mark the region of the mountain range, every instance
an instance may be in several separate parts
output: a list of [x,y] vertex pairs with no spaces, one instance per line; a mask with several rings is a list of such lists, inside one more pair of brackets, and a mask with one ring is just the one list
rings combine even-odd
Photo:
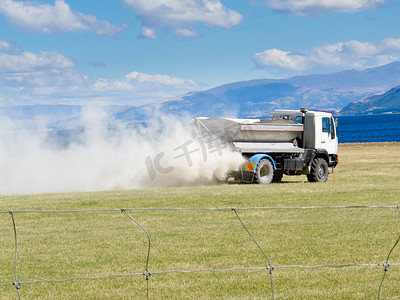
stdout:
[[351,103],[344,107],[340,112],[341,115],[359,115],[372,114],[395,113],[400,113],[400,86],[396,86],[385,93],[381,95],[375,95],[364,100],[359,101]]
[[[106,111],[116,119],[125,123],[131,123],[144,121],[154,116],[155,112],[164,114],[185,115],[192,117],[203,116],[218,116],[248,118],[267,118],[270,112],[276,109],[298,109],[303,106],[312,109],[325,110],[344,115],[390,112],[400,112],[399,104],[400,86],[400,61],[386,65],[362,70],[351,70],[327,74],[321,74],[297,76],[286,79],[262,79],[243,81],[227,84],[203,91],[194,92],[141,106],[106,106]],[[0,107],[0,113],[31,128],[43,123],[51,127],[76,127],[82,109],[79,105],[50,105]]]
[[312,109],[327,110],[338,114],[342,108],[350,103],[360,101],[377,94],[382,94],[391,88],[400,84],[400,61],[379,67],[362,70],[351,70],[328,74],[298,76],[287,79],[265,79],[237,82],[224,85],[206,91],[194,92],[141,107],[133,107],[121,112],[118,116],[121,120],[144,120],[149,109],[155,108],[164,113],[179,115],[185,112],[191,116],[220,116],[246,118],[266,118],[270,112],[276,109],[298,109],[303,106]]

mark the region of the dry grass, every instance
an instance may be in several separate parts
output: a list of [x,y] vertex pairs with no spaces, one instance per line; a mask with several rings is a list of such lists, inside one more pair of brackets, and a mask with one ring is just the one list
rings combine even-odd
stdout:
[[[220,207],[364,205],[400,205],[400,143],[381,143],[377,144],[340,144],[340,164],[326,184],[308,183],[305,176],[283,178],[283,183],[264,186],[252,185],[229,185],[64,194],[9,196],[0,196],[0,210],[57,209],[84,209],[138,207]],[[60,213],[54,214],[15,213],[19,250],[18,268],[19,280],[58,279],[71,277],[144,272],[148,240],[142,230],[122,212],[111,212]],[[383,263],[400,232],[400,217],[397,209],[383,209],[250,210],[237,211],[275,266],[298,264],[306,265],[362,263]],[[152,211],[129,212],[150,232],[152,244],[149,269],[153,272],[171,270],[221,269],[235,267],[260,267],[267,265],[263,255],[249,237],[232,211]],[[273,272],[276,299],[365,299],[376,298],[383,271],[382,267],[349,267],[351,268],[289,269],[277,269]],[[150,297],[157,299],[167,298],[204,299],[218,298],[227,299],[263,299],[271,297],[271,290],[267,270],[254,271],[233,271],[217,273],[171,274],[151,275],[150,280]],[[60,283],[44,283],[22,284],[21,294],[23,299],[144,299],[146,295],[146,281],[143,275],[130,277],[92,280],[78,280]],[[0,216],[0,283],[14,281],[14,240],[10,215],[3,212]],[[382,297],[395,298],[400,294],[400,266],[391,266],[387,275],[382,292]],[[15,286],[0,286],[0,299],[16,299]],[[400,262],[400,246],[392,252],[391,262]]]

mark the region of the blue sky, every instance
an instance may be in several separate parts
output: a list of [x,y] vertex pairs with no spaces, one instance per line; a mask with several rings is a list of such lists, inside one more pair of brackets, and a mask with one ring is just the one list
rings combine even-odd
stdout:
[[204,90],[230,82],[263,78],[283,78],[295,75],[331,72],[348,69],[362,69],[381,65],[400,60],[400,1],[396,0],[175,0],[115,0],[109,1],[87,0],[58,0],[34,1],[0,0],[0,106],[35,104],[121,104],[140,105],[197,90]]

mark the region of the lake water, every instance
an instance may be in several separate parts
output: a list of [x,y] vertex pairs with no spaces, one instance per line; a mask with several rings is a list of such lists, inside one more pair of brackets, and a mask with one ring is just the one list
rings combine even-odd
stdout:
[[[380,115],[352,116],[344,116],[338,117],[338,133],[339,143],[355,143],[378,142],[400,142],[400,114],[384,114]],[[48,142],[62,147],[67,147],[72,142],[83,143],[83,137],[84,128],[77,127],[76,129],[54,130],[48,132]],[[111,128],[108,133],[112,133],[114,129]],[[145,127],[145,122],[140,124]]]
[[380,115],[352,116],[346,116],[338,117],[339,121],[338,126],[338,133],[339,143],[353,143],[376,142],[400,142],[400,114],[384,114]]

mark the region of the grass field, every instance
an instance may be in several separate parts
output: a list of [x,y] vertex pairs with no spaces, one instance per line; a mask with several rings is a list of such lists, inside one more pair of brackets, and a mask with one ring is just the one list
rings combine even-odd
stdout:
[[[273,272],[273,284],[276,299],[376,299],[384,267],[372,266],[362,267],[280,268],[278,266],[297,265],[311,266],[325,264],[337,265],[348,264],[383,264],[400,233],[400,215],[397,208],[360,208],[338,209],[237,210],[239,215],[276,268]],[[400,205],[400,143],[382,143],[378,144],[340,144],[340,164],[325,184],[308,183],[305,176],[284,177],[282,183],[267,185],[222,185],[82,193],[12,196],[0,196],[0,211],[19,210],[69,210],[133,208],[189,208],[271,207]],[[146,265],[147,238],[143,230],[122,211],[38,213],[14,213],[18,239],[18,279],[23,282],[45,279],[60,279],[78,277],[92,277],[115,274],[144,273]],[[138,210],[128,211],[149,233],[151,240],[149,270],[154,273],[171,270],[186,270],[267,267],[266,259],[241,224],[233,211],[227,210]],[[152,274],[149,280],[150,299],[271,299],[271,286],[268,270],[258,270],[238,270],[215,272]],[[21,286],[21,299],[146,299],[146,276],[135,276],[89,280],[73,280],[65,282],[26,283]],[[10,213],[0,213],[0,283],[14,282],[14,267],[15,253],[13,228]],[[400,299],[400,266],[389,266],[380,294],[382,299]],[[11,285],[0,285],[0,299],[17,299],[16,288]],[[400,245],[393,250],[389,263],[400,263]]]

